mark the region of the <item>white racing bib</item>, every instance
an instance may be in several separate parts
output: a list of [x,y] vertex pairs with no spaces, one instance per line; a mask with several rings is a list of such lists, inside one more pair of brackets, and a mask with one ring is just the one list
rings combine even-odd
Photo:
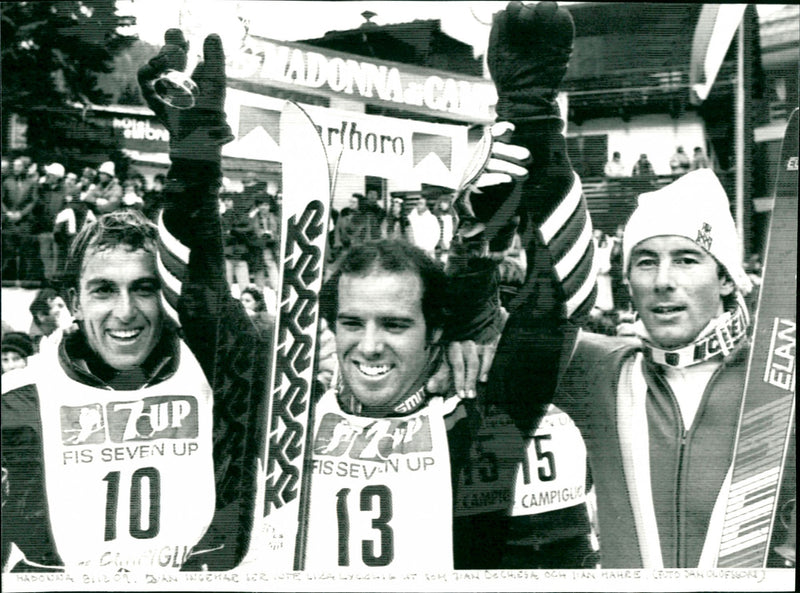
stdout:
[[358,571],[381,569],[392,572],[404,572],[426,570],[452,570],[452,502],[449,452],[444,418],[453,408],[452,402],[445,402],[440,398],[432,398],[424,408],[405,417],[380,419],[360,417],[344,413],[336,400],[335,392],[329,390],[316,405],[314,446],[306,559],[306,569],[313,571],[349,570]]
[[586,448],[579,430],[570,417],[555,406],[550,405],[546,414],[527,442],[525,459],[517,468],[514,492],[513,516],[532,515],[569,507],[584,503],[586,498],[585,486],[586,482]]
[[92,387],[73,381],[62,371],[55,351],[47,353],[43,368],[59,371],[38,374],[47,499],[53,536],[64,566],[108,570],[178,570],[212,521],[215,505],[215,488],[212,449],[212,394],[201,368],[187,347],[181,342],[181,361],[176,374],[162,383],[134,391],[117,391]]

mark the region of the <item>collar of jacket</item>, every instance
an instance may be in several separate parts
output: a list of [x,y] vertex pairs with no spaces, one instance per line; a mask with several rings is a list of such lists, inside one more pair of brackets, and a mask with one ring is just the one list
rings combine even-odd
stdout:
[[140,368],[133,371],[119,371],[106,364],[90,347],[82,330],[65,335],[59,347],[59,362],[69,377],[84,384],[101,388],[117,390],[134,390],[152,384],[160,383],[173,375],[177,369],[180,357],[179,337],[174,329],[165,326],[160,340]]

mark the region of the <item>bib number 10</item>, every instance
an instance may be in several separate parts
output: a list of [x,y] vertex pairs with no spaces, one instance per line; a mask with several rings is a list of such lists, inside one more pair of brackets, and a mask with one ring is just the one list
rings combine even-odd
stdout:
[[111,541],[117,539],[117,527],[120,490],[122,485],[128,491],[129,485],[129,510],[128,531],[134,539],[150,539],[156,537],[160,529],[160,475],[157,469],[153,467],[145,467],[137,470],[131,475],[130,484],[122,483],[120,471],[109,472],[103,479],[107,484],[107,490],[105,516],[105,541]]

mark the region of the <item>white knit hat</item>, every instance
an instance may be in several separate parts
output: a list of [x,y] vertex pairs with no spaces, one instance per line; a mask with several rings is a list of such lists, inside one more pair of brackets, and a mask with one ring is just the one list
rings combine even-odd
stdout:
[[750,292],[752,285],[741,264],[735,224],[731,215],[728,198],[720,182],[711,169],[700,169],[686,174],[659,190],[642,194],[638,197],[638,206],[629,219],[624,231],[623,242],[624,274],[628,278],[631,251],[637,244],[652,237],[670,235],[685,237],[695,242],[713,256],[725,268],[738,289],[744,296]]
[[44,167],[45,173],[54,175],[54,176],[59,178],[63,178],[65,174],[65,168],[60,163],[54,162]]
[[116,176],[115,175],[115,164],[111,161],[106,161],[100,165],[99,170],[98,168],[98,173],[103,173],[107,174],[112,177]]

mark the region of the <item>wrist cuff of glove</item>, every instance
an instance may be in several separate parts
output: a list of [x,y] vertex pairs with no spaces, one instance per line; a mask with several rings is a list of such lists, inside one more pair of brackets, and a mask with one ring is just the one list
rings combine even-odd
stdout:
[[217,198],[222,176],[220,163],[216,163],[179,159],[174,159],[168,173],[164,194],[166,211],[174,210],[180,213],[188,214],[199,209],[204,202],[212,202],[218,209]]
[[470,339],[481,342],[496,336],[496,329],[502,322],[498,289],[497,266],[495,262],[487,260],[477,260],[470,264],[471,270],[451,276],[448,281],[449,306],[447,327],[445,329],[445,339],[452,341]]
[[532,121],[543,120],[560,120],[560,109],[554,98],[545,97],[540,95],[530,96],[523,91],[509,92],[498,98],[496,109],[498,120],[510,121],[514,122],[520,119],[528,119]]
[[222,168],[220,162],[206,161],[200,161],[192,159],[173,157],[171,166],[167,178],[179,181],[191,186],[207,186],[213,183],[219,184],[222,177]]

